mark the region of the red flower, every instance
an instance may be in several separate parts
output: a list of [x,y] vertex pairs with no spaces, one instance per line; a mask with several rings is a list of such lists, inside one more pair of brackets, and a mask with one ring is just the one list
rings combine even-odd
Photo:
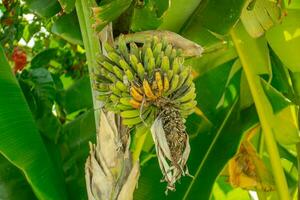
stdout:
[[27,57],[26,52],[17,47],[15,47],[12,55],[12,59],[14,62],[15,63],[14,68],[14,73],[18,72],[16,71],[21,71],[25,66],[27,62]]

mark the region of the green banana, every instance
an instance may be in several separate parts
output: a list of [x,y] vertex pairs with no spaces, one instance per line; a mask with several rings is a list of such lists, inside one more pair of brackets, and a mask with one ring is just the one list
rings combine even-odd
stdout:
[[118,89],[123,92],[127,92],[128,89],[124,83],[120,81],[117,81],[115,85],[117,89]]
[[190,101],[180,104],[180,109],[183,111],[194,109],[197,104],[198,103],[194,100],[190,100]]
[[137,72],[137,66],[139,62],[139,61],[136,56],[131,54],[129,57],[131,65],[136,72]]
[[145,119],[146,121],[148,117],[149,117],[152,110],[151,109],[147,109],[147,110],[143,112],[141,116],[139,115],[135,117],[129,118],[123,118],[122,121],[124,125],[131,126],[135,125],[144,121]]
[[132,110],[129,110],[123,111],[120,113],[121,117],[126,118],[134,118],[140,116],[141,112],[140,114],[140,110],[136,109]]
[[117,77],[118,78],[121,80],[123,79],[123,72],[119,67],[115,66],[113,66],[113,69],[114,73]]
[[116,87],[116,84],[111,84],[110,87],[109,87],[113,94],[118,95],[116,96],[121,96],[122,91]]
[[142,81],[144,79],[145,71],[144,66],[140,63],[138,63],[137,67],[137,71],[138,75]]
[[170,44],[168,44],[165,50],[165,55],[169,57],[170,57],[172,52],[172,45]]
[[119,60],[119,64],[124,71],[127,70],[131,70],[131,68],[128,64],[124,59],[120,59],[122,60]]
[[131,97],[121,97],[120,99],[120,103],[122,103],[122,104],[127,106],[131,106],[130,99],[131,101]]
[[96,86],[97,90],[101,92],[104,92],[109,91],[109,85],[105,83],[97,83]]
[[172,69],[173,73],[175,74],[179,73],[180,69],[180,65],[179,60],[178,58],[175,58],[173,62]]
[[180,95],[175,101],[179,103],[185,102],[195,98],[196,96],[195,91],[195,87],[190,87],[182,94],[180,94]]
[[190,73],[190,68],[187,67],[180,73],[179,78],[179,82],[177,88],[178,86],[178,88],[182,86],[183,84],[187,79],[191,72]]
[[115,52],[115,50],[109,43],[106,43],[104,44],[104,48],[108,54],[110,52]]
[[115,52],[110,52],[109,51],[108,56],[114,63],[118,64],[121,59],[122,59],[120,55],[119,55]]
[[137,59],[140,59],[140,52],[138,46],[134,43],[130,43],[130,55],[134,55]]
[[151,58],[148,62],[147,68],[146,69],[148,74],[152,74],[154,72],[155,66],[155,59],[153,58]]
[[177,74],[173,75],[173,76],[171,80],[170,88],[167,92],[167,95],[169,95],[174,91],[176,90],[179,82],[179,76],[180,75]]
[[153,57],[153,53],[151,49],[152,48],[147,48],[146,51],[144,58],[144,66],[147,68],[148,63],[150,59],[155,58]]
[[128,61],[129,61],[129,54],[128,49],[126,43],[124,39],[124,35],[120,35],[122,36],[119,36],[118,44],[119,50],[123,57]]
[[111,94],[110,97],[109,97],[112,102],[117,103],[118,103],[120,98],[116,95],[115,94]]
[[102,62],[101,64],[104,68],[110,72],[114,73],[113,69],[113,65],[110,63],[106,61]]
[[154,58],[159,56],[162,50],[162,43],[157,43],[154,48],[153,52],[153,56]]
[[128,81],[132,82],[133,80],[134,82],[134,76],[131,71],[132,70],[126,70],[125,73],[126,77],[127,75]]
[[162,59],[161,66],[162,71],[164,72],[168,72],[169,69],[170,71],[170,65],[169,58],[166,56],[165,55]]
[[132,109],[132,106],[130,106],[122,104],[121,105],[120,103],[116,105],[116,109],[122,111],[128,110]]

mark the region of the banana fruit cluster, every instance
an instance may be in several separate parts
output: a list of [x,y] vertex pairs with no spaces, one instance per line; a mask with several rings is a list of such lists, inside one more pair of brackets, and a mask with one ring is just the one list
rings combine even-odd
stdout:
[[185,66],[183,56],[181,56],[182,50],[174,47],[165,40],[154,36],[151,40],[147,40],[143,45],[132,42],[127,44],[123,36],[120,36],[115,47],[110,46],[108,43],[103,44],[108,56],[100,55],[98,60],[99,66],[96,70],[95,76],[96,82],[95,87],[99,94],[98,99],[104,102],[105,107],[109,110],[120,114],[123,119],[123,124],[132,127],[138,125],[151,125],[156,117],[161,112],[162,108],[166,101],[170,103],[179,110],[182,118],[186,118],[189,114],[193,113],[196,105],[195,97],[196,97],[194,84],[190,66]]

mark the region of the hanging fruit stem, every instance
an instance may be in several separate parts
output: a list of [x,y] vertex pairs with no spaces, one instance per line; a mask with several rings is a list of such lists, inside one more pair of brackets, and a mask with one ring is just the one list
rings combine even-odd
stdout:
[[243,67],[254,101],[259,118],[262,128],[265,140],[266,148],[268,152],[272,168],[272,171],[276,185],[277,190],[280,198],[281,199],[289,200],[290,198],[287,182],[284,173],[281,162],[277,145],[274,137],[273,132],[271,125],[272,120],[272,108],[265,94],[262,86],[260,81],[260,77],[253,72],[253,59],[247,51],[247,47],[243,45],[242,40],[241,41],[238,29],[244,28],[240,24],[236,24],[238,25],[232,29],[230,33]]
[[[89,73],[92,74],[94,70],[92,69],[97,66],[96,59],[97,61],[97,56],[96,56],[100,51],[100,44],[95,31],[94,31],[92,27],[91,10],[92,12],[91,7],[95,5],[95,1],[93,0],[77,0],[76,3],[76,9],[78,17],[83,41],[85,50]],[[100,105],[98,104],[101,103],[97,101],[95,92],[92,89],[93,102],[94,114],[95,116],[96,130],[98,130],[99,116],[99,109]],[[91,81],[91,89],[92,87],[92,79]]]

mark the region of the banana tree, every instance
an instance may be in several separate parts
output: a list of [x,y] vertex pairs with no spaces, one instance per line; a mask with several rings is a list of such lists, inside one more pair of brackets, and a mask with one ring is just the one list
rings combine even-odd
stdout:
[[[228,0],[224,1],[210,0],[197,1],[167,0],[104,0],[100,1],[88,0],[59,1],[26,0],[25,2],[11,1],[2,1],[0,8],[1,14],[0,40],[2,47],[0,59],[2,72],[0,76],[2,90],[0,112],[0,132],[1,172],[0,196],[4,199],[137,199],[297,199],[298,187],[300,79],[299,52],[299,3],[295,1],[247,0],[240,1]],[[89,156],[89,141],[98,145],[92,145]]]

